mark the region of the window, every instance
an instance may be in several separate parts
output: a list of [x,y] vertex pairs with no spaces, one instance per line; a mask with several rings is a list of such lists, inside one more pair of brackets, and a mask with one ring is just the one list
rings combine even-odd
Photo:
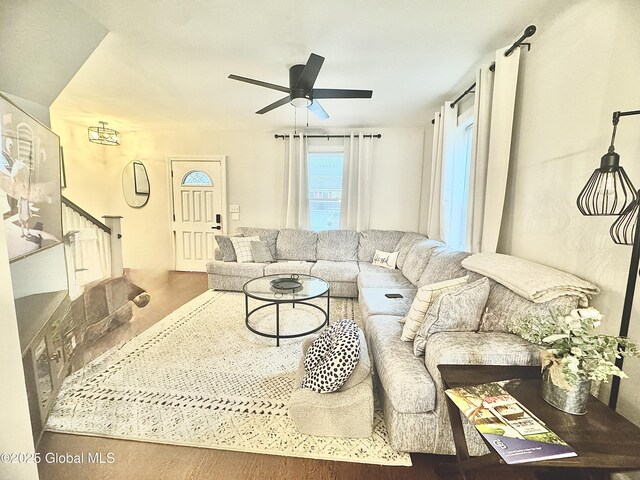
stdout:
[[452,160],[445,168],[446,181],[444,181],[443,204],[445,217],[446,244],[453,249],[466,251],[468,198],[469,192],[471,151],[472,147],[474,118],[472,110],[468,110],[459,116],[454,139],[454,150]]
[[212,179],[205,172],[199,171],[191,171],[185,175],[182,181],[182,186],[213,186]]
[[334,230],[340,228],[340,220],[344,155],[343,151],[320,151],[309,150],[308,155],[308,189],[310,228],[315,231],[324,230]]

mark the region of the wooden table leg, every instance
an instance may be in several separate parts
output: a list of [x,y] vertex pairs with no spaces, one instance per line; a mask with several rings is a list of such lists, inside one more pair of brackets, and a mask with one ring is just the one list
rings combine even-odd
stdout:
[[461,478],[464,480],[473,480],[474,475],[473,472],[468,472],[463,469],[463,463],[470,459],[468,448],[460,415],[460,411],[453,401],[447,396],[446,400],[450,422],[452,432],[456,451],[456,457]]

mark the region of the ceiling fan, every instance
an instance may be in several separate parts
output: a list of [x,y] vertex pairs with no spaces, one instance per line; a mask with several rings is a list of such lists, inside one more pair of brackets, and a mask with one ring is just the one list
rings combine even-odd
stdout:
[[315,82],[325,58],[312,52],[306,64],[293,65],[289,70],[289,87],[282,86],[232,74],[228,78],[260,86],[287,93],[285,97],[257,111],[256,114],[263,114],[288,103],[296,107],[305,107],[321,119],[330,117],[316,99],[353,98],[371,98],[373,91],[369,90],[323,89],[313,88]]

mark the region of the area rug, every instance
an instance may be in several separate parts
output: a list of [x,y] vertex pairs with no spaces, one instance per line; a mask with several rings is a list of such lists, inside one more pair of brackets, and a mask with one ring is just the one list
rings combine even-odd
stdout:
[[[375,412],[373,437],[365,439],[346,439],[310,436],[299,433],[288,415],[288,403],[301,353],[301,339],[282,340],[278,348],[274,340],[256,335],[248,330],[244,323],[244,296],[239,293],[209,291],[196,298],[124,345],[114,348],[66,379],[45,428],[50,431],[179,445],[319,459],[388,465],[411,465],[410,455],[394,451],[389,444],[386,429],[379,410]],[[281,315],[281,331],[288,333],[310,330],[321,322],[318,311],[299,305],[296,309],[285,308]],[[357,301],[350,299],[331,299],[331,319],[349,318],[361,324]],[[264,308],[262,316],[252,319],[252,325],[267,332],[275,327],[272,308]]]

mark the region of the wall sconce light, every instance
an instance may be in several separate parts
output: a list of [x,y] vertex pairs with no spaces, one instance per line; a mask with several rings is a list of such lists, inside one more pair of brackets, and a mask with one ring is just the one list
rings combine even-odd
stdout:
[[[640,192],[636,190],[623,168],[619,165],[620,157],[615,151],[614,144],[617,127],[620,117],[635,115],[640,115],[640,110],[622,112],[618,111],[613,113],[613,133],[608,151],[601,159],[600,168],[596,169],[577,198],[577,207],[583,215],[614,215],[618,216],[610,228],[610,234],[615,244],[633,245],[620,327],[619,336],[624,337],[628,335],[637,278],[639,274],[640,258],[640,225],[638,221],[638,215],[640,208]],[[620,385],[620,377],[613,376],[609,401],[610,408],[616,409]],[[623,358],[620,354],[615,360],[615,365],[622,370]],[[618,351],[624,351],[619,344]]]
[[113,129],[106,127],[107,123],[108,122],[100,121],[101,126],[93,126],[88,128],[88,140],[94,143],[105,145],[116,146],[120,145],[119,132]]

